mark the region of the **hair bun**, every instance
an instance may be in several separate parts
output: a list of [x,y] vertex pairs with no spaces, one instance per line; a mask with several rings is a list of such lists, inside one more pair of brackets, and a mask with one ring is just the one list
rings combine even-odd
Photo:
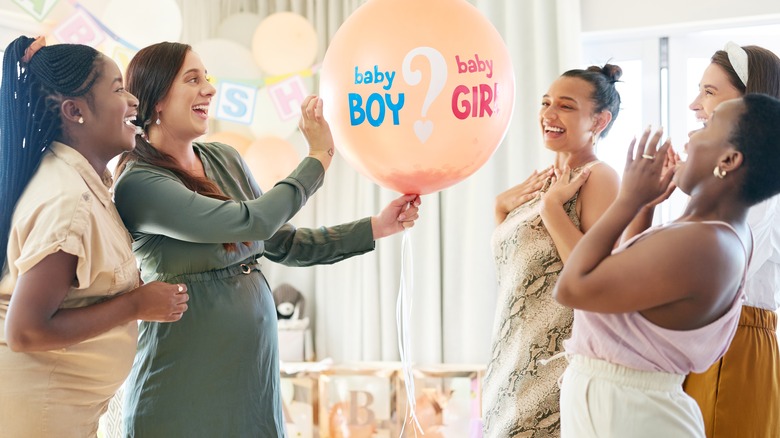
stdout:
[[613,83],[618,81],[622,75],[622,70],[619,66],[612,64],[607,63],[603,67],[597,66],[591,66],[587,68],[587,71],[597,72],[603,74]]

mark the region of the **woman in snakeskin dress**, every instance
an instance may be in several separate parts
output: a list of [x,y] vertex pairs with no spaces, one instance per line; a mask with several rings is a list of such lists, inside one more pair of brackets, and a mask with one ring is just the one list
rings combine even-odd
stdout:
[[562,342],[571,336],[572,311],[558,304],[552,297],[552,290],[565,261],[576,243],[601,215],[616,197],[619,185],[618,174],[606,164],[597,160],[595,152],[596,140],[605,136],[618,114],[621,99],[614,85],[622,73],[620,67],[608,64],[603,67],[593,66],[585,70],[569,70],[554,81],[542,99],[539,120],[545,146],[556,153],[555,164],[541,172],[535,172],[524,182],[499,195],[496,202],[496,218],[498,225],[493,235],[492,244],[497,267],[499,291],[492,343],[492,353],[483,388],[484,434],[486,438],[529,437],[555,437],[560,435],[559,390],[557,382],[566,367],[566,361],[555,361],[545,365],[546,360],[563,351]]

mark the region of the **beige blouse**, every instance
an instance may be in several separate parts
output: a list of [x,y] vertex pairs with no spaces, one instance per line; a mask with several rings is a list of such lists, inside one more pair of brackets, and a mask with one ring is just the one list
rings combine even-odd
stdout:
[[83,437],[96,435],[99,417],[105,410],[109,400],[125,379],[132,365],[137,343],[137,324],[133,322],[117,327],[94,338],[59,350],[29,353],[11,352],[5,341],[4,325],[10,299],[18,278],[50,254],[61,251],[78,256],[76,278],[60,307],[67,308],[87,306],[139,286],[139,277],[131,246],[131,240],[112,202],[109,190],[112,182],[108,172],[101,178],[79,152],[56,141],[45,155],[40,166],[15,208],[7,251],[7,271],[0,282],[0,405],[0,421],[3,436],[36,437]]

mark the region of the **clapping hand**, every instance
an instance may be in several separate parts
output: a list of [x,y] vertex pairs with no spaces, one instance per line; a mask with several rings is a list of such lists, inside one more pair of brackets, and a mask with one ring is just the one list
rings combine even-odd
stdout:
[[[649,128],[643,134],[639,140],[634,139],[629,146],[624,174],[618,198],[625,202],[634,204],[638,209],[654,202],[659,202],[666,198],[674,189],[672,182],[676,167],[677,157],[670,157],[671,143],[668,138],[660,147],[658,147],[662,134],[661,130],[656,131],[651,138]],[[661,156],[664,159],[656,159]]]

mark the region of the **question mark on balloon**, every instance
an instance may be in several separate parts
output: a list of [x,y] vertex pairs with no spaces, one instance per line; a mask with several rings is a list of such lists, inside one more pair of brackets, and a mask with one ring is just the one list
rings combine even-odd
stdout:
[[[402,67],[403,77],[407,84],[414,86],[420,83],[422,76],[420,69],[414,70],[411,69],[411,63],[414,58],[418,56],[422,56],[429,60],[431,71],[431,77],[429,82],[421,112],[421,117],[425,118],[428,110],[431,104],[442,91],[447,81],[447,68],[444,56],[436,49],[429,47],[418,47],[408,52],[403,61]],[[424,121],[421,119],[414,122],[413,128],[418,139],[423,143],[429,138],[433,131],[434,125],[432,121]]]

